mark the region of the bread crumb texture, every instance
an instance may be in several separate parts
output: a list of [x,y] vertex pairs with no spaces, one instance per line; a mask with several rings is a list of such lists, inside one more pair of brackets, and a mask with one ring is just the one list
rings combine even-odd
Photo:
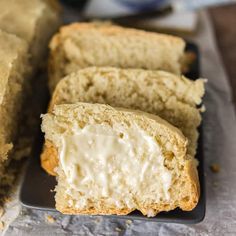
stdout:
[[45,217],[46,222],[51,224],[55,223],[55,221],[54,217],[53,217],[50,215],[46,214]]

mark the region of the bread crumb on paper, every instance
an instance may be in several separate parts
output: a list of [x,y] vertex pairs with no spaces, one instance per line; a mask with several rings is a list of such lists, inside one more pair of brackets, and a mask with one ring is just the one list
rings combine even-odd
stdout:
[[132,220],[126,220],[126,226],[130,226],[132,224]]
[[119,232],[123,231],[119,228],[117,227],[116,227],[115,230]]
[[95,221],[96,224],[100,223],[101,219],[100,218],[96,218]]
[[55,221],[55,219],[50,215],[46,215],[45,218],[47,223],[53,224]]

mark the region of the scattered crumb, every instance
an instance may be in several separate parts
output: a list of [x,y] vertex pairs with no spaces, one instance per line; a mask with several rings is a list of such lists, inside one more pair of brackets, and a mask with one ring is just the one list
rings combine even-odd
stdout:
[[126,220],[126,226],[128,226],[132,224],[132,220]]
[[0,221],[0,230],[3,230],[4,228],[4,222],[2,221]]
[[96,218],[95,221],[95,223],[98,223],[102,220],[100,218]]
[[0,208],[0,217],[2,217],[4,213],[4,210],[1,206]]
[[117,227],[116,227],[115,230],[119,232],[123,231],[119,228]]
[[219,164],[213,163],[210,167],[211,171],[215,173],[218,173],[220,171],[220,167]]
[[206,109],[205,105],[202,105],[200,109],[198,110],[203,113],[204,111],[205,113]]
[[213,187],[218,187],[218,182],[213,182]]
[[50,215],[45,215],[46,222],[53,224],[55,221],[55,219]]

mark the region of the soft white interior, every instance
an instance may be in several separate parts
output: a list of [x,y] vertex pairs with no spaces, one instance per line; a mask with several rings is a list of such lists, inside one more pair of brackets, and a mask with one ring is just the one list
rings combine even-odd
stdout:
[[[71,196],[72,199],[76,199],[76,209],[83,209],[88,203],[88,199],[100,199],[102,198],[118,208],[126,206],[129,208],[137,208],[136,201],[137,196],[152,200],[156,202],[160,200],[169,200],[170,196],[168,192],[172,182],[172,176],[171,171],[164,166],[164,157],[161,149],[156,140],[139,127],[132,127],[124,129],[121,125],[110,126],[105,124],[101,125],[91,124],[83,128],[75,127],[70,133],[66,132],[60,136],[60,140],[61,144],[59,150],[60,166],[65,175],[68,186],[66,193]],[[67,205],[72,206],[73,203],[70,199]]]

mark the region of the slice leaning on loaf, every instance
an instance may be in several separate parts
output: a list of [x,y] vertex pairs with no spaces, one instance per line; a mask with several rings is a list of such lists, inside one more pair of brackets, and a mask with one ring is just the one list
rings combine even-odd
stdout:
[[171,210],[177,207],[187,211],[195,207],[199,198],[199,182],[196,167],[193,158],[186,154],[187,146],[187,140],[179,130],[157,116],[142,112],[122,109],[115,109],[107,105],[83,103],[55,105],[53,111],[43,116],[42,129],[45,134],[45,138],[50,141],[55,148],[58,156],[59,166],[57,170],[56,203],[56,209],[63,213],[72,214],[117,214],[122,215],[127,214],[137,209],[147,216],[155,216],[158,212]]
[[28,81],[31,69],[29,65],[27,52],[28,48],[27,43],[23,40],[14,35],[5,32],[0,30],[0,173],[1,171],[8,161],[10,153],[13,147],[16,136],[21,112],[23,97],[25,90],[27,81]]
[[[138,69],[121,69],[108,67],[104,68],[94,67],[79,70],[67,76],[59,82],[54,92],[49,109],[52,109],[55,104],[73,103],[78,102],[99,103],[108,104],[112,106],[136,109],[158,115],[180,129],[189,140],[188,149],[188,154],[194,156],[196,152],[198,133],[197,128],[201,121],[200,111],[195,106],[201,103],[204,92],[204,80],[200,79],[195,81],[188,80],[187,78],[162,71],[154,71]],[[53,170],[57,164],[53,148],[48,140],[46,140],[44,150],[41,156],[41,162],[44,169],[51,174],[55,174]]]
[[79,69],[91,66],[113,66],[123,68],[140,68],[156,70],[156,69],[160,69],[172,72],[178,74],[181,72],[181,59],[182,59],[185,46],[185,42],[180,38],[162,34],[147,32],[139,30],[101,23],[75,23],[61,28],[59,33],[54,36],[50,44],[49,78],[49,85],[51,92],[52,92],[59,81],[64,76]]
[[59,8],[58,4],[53,0],[10,0],[6,1],[4,0],[0,0],[0,8],[1,12],[0,17],[0,29],[10,33],[14,34],[28,42],[33,66],[36,67],[41,64],[44,57],[45,57],[48,50],[48,43],[53,34],[54,34],[60,25]]

